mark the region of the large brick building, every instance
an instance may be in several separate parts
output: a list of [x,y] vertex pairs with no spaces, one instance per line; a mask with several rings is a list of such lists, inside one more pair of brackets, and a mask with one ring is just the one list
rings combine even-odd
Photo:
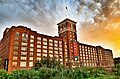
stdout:
[[108,49],[105,49],[100,46],[93,46],[85,44],[79,43],[77,40],[76,22],[73,21],[69,19],[66,19],[56,25],[58,25],[58,31],[59,35],[57,38],[56,36],[54,37],[37,33],[36,31],[33,31],[29,28],[22,26],[13,26],[10,28],[6,28],[6,30],[4,32],[3,37],[0,42],[0,58],[1,63],[0,68],[3,68],[9,71],[10,72],[17,69],[29,69],[34,65],[32,64],[38,60],[40,60],[44,57],[47,57],[56,58],[56,60],[61,62],[64,66],[69,67],[83,66],[98,67],[112,68],[114,66],[113,57],[112,51]]

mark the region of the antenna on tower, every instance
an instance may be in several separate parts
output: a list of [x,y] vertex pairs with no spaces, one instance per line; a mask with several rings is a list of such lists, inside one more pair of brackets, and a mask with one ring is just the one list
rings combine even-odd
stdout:
[[68,9],[67,4],[67,0],[64,0],[65,11],[66,17],[67,19],[68,17]]
[[66,18],[68,18],[68,9],[66,5],[65,9],[66,7]]

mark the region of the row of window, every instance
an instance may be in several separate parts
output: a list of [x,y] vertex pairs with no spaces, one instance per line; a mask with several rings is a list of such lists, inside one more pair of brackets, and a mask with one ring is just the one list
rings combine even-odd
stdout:
[[[27,62],[25,61],[21,61],[20,63],[20,67],[26,67],[27,66]],[[18,62],[13,62],[12,65],[13,67],[17,67],[18,66]],[[29,67],[32,67],[33,66],[33,62],[29,62]]]
[[[22,41],[28,42],[26,41],[28,41],[28,34],[26,33],[22,33]],[[15,32],[15,40],[19,40],[20,32]],[[34,42],[34,35],[30,35],[30,42]],[[38,41],[40,42],[36,42],[39,43],[41,44],[41,37],[37,37],[37,41]],[[47,38],[43,38],[43,42],[46,42],[45,45],[47,43],[48,39],[47,41]],[[53,40],[52,39],[49,39],[49,43],[50,41],[52,44]],[[58,42],[58,40],[54,40],[55,41],[53,42],[57,44]],[[59,44],[62,44],[62,41],[59,41]]]
[[[21,55],[20,60],[27,60],[27,57],[26,56],[22,56]],[[18,60],[18,57],[17,56],[13,56],[13,60]],[[29,57],[29,60],[33,60],[33,57]]]
[[[20,67],[26,67],[26,65],[27,61],[20,61]],[[13,67],[17,67],[18,66],[18,62],[17,61],[13,61],[12,65]],[[33,65],[33,61],[30,61],[29,63],[29,67],[32,67]],[[21,60],[26,60],[28,58],[26,57],[21,57]],[[37,60],[40,61],[42,59],[39,57],[37,57]],[[13,57],[14,60],[17,60],[17,57]],[[33,60],[33,57],[30,57],[29,60]],[[63,59],[60,59],[61,62],[63,62]],[[46,56],[46,54],[42,54],[45,56]],[[51,54],[50,56],[52,56]],[[56,60],[58,60],[57,58]]]
[[[59,26],[59,31],[61,31],[67,29],[67,28],[66,24],[61,24],[63,25]],[[74,24],[70,24],[71,29],[74,30],[75,30]]]

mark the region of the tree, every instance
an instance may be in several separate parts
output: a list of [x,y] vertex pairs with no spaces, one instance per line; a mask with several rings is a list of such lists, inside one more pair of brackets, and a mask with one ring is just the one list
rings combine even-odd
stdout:
[[38,69],[41,67],[54,68],[59,69],[64,67],[60,64],[60,61],[56,61],[55,58],[45,57],[40,61],[36,61],[36,63],[34,63],[33,69],[37,70]]
[[120,57],[116,58],[114,58],[114,63],[115,65],[120,64]]

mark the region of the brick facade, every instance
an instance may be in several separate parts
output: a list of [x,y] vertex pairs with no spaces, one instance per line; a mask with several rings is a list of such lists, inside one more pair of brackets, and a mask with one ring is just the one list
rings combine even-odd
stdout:
[[112,51],[108,49],[105,49],[100,46],[93,46],[85,44],[80,43],[77,41],[77,37],[76,22],[73,21],[69,19],[66,19],[59,23],[58,24],[58,29],[59,37],[54,37],[37,33],[36,31],[33,31],[29,28],[22,26],[13,26],[10,28],[6,28],[6,30],[4,32],[3,38],[1,39],[0,44],[0,57],[2,62],[0,66],[0,68],[3,68],[9,71],[10,72],[14,70],[21,69],[30,69],[37,60],[40,60],[44,58],[42,57],[47,57],[56,58],[56,60],[61,62],[65,67],[87,66],[94,67],[110,67],[110,68],[114,66]]

